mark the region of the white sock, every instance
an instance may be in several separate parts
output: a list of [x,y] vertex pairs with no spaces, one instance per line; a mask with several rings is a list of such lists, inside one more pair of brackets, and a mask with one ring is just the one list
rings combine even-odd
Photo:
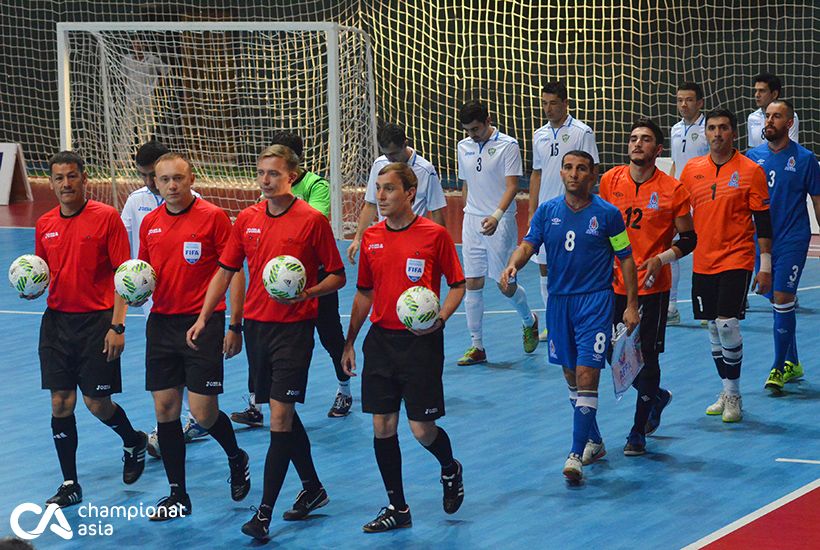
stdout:
[[252,408],[256,408],[256,406],[255,393],[250,393],[249,396],[249,404]]
[[732,380],[728,379],[722,379],[724,393],[727,395],[740,395],[740,390],[739,386],[740,380],[739,378]]
[[482,339],[483,335],[483,318],[484,308],[483,289],[472,290],[467,289],[464,301],[468,328],[471,339],[471,346],[484,350]]
[[534,317],[527,302],[527,298],[525,290],[520,284],[518,284],[515,292],[510,299],[521,318],[522,323],[525,327],[529,327],[533,325],[535,321]]
[[337,393],[340,393],[348,397],[352,396],[350,389],[350,385],[349,380],[345,381],[338,381],[339,386],[338,387]]
[[680,268],[678,260],[674,260],[670,262],[671,272],[671,286],[670,291],[668,311],[673,312],[677,310],[677,306],[678,286],[680,278]]
[[548,276],[543,276],[543,274],[540,278],[540,285],[541,295],[546,309],[548,301]]

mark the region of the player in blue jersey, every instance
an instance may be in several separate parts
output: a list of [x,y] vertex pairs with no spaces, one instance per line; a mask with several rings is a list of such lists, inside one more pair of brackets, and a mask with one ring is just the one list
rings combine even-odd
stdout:
[[598,385],[610,341],[614,293],[612,289],[614,256],[619,258],[627,293],[627,303],[623,318],[630,334],[639,322],[636,269],[623,219],[618,208],[590,192],[595,179],[594,160],[588,152],[575,150],[564,154],[560,172],[566,190],[565,195],[542,203],[533,216],[529,231],[512,255],[502,275],[502,286],[508,283],[543,243],[550,272],[547,314],[549,361],[563,367],[574,411],[572,447],[562,472],[571,483],[582,480],[582,456],[588,440],[600,444],[602,440],[597,427]]
[[[774,363],[764,387],[779,393],[786,383],[803,377],[803,369],[797,355],[795,302],[797,288],[806,260],[811,234],[808,211],[805,205],[807,193],[812,197],[816,217],[820,221],[820,169],[813,153],[790,139],[790,132],[794,122],[794,107],[787,101],[778,99],[767,105],[764,135],[767,141],[748,152],[747,156],[762,166],[766,174],[769,191],[773,236],[771,259],[773,289],[767,296],[773,303]],[[759,261],[766,260],[764,255]]]

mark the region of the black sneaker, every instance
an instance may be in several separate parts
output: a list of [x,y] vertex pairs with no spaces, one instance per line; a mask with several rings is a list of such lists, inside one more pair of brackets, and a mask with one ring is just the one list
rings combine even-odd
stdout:
[[180,497],[177,493],[172,493],[169,496],[162,499],[158,502],[154,513],[147,518],[151,521],[164,521],[184,517],[190,515],[192,510],[190,499],[187,493]]
[[304,519],[311,512],[328,504],[329,500],[325,489],[321,486],[317,491],[310,493],[305,490],[300,491],[291,509],[283,513],[283,518],[288,521],[292,521]]
[[631,432],[624,448],[624,456],[640,456],[646,454],[645,441],[645,436]]
[[464,489],[462,473],[463,470],[460,462],[456,460],[457,468],[457,472],[449,476],[442,475],[440,480],[443,486],[443,509],[448,514],[453,514],[459,510],[464,498]]
[[268,537],[272,508],[261,504],[258,509],[253,507],[250,508],[256,512],[251,520],[244,524],[241,529],[242,533],[255,539],[260,540],[266,540]]
[[250,491],[251,485],[249,467],[249,456],[244,450],[240,449],[240,455],[234,459],[229,459],[230,476],[229,481],[231,488],[231,496],[234,501],[240,501],[244,499]]
[[672,392],[661,388],[661,394],[658,401],[652,409],[648,418],[645,424],[645,435],[651,435],[657,430],[661,422],[661,415],[663,411],[672,401]]
[[65,481],[58,489],[57,493],[46,501],[47,505],[55,503],[61,508],[71,506],[82,502],[82,490],[79,484],[73,481]]
[[363,531],[369,533],[383,532],[395,529],[412,527],[412,520],[409,507],[404,512],[397,511],[391,504],[387,507],[382,508],[378,516],[373,520],[363,526]]
[[246,425],[252,427],[263,427],[263,414],[259,409],[249,403],[248,409],[240,412],[233,412],[230,417],[233,422]]
[[328,413],[328,417],[333,418],[338,418],[347,416],[350,412],[353,400],[352,396],[347,396],[337,391],[334,402]]
[[148,435],[143,431],[138,432],[139,442],[135,447],[130,448],[124,447],[123,468],[123,482],[126,484],[133,484],[139,479],[143,472],[145,465],[145,456],[148,445]]

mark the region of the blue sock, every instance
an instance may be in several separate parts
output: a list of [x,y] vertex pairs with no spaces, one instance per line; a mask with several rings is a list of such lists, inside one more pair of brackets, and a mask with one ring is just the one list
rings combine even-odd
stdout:
[[773,368],[783,373],[785,361],[787,357],[787,353],[795,338],[796,319],[794,303],[793,301],[786,304],[773,304],[773,311],[774,321],[773,325],[774,345],[774,359]]
[[[602,438],[597,423],[597,419],[593,419],[593,424],[590,430],[588,438],[592,440],[596,443],[602,443]],[[578,396],[577,387],[575,386],[568,386],[569,392],[569,401],[574,411],[575,409]]]
[[579,390],[574,414],[573,425],[573,441],[571,453],[582,455],[587,441],[590,437],[593,426],[596,425],[596,417],[598,402],[598,391],[593,391]]

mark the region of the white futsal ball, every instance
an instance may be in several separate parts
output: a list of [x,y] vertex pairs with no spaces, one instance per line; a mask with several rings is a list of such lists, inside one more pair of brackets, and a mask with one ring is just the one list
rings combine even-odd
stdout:
[[34,255],[22,255],[13,261],[9,269],[9,282],[22,296],[34,296],[40,294],[48,285],[50,281],[50,272],[48,266],[44,260],[38,256]]
[[408,329],[417,331],[429,329],[435,322],[438,316],[440,309],[439,300],[436,294],[431,290],[422,286],[414,286],[406,290],[402,293],[397,301],[396,308],[397,315],[399,319]]
[[150,297],[155,288],[156,282],[156,274],[152,266],[146,262],[138,259],[130,259],[121,264],[116,270],[114,279],[115,291],[129,304],[139,303]]
[[271,297],[283,299],[290,299],[295,297],[301,293],[305,288],[306,280],[305,268],[301,261],[293,256],[285,255],[281,255],[270,260],[263,269],[262,278],[263,285]]

